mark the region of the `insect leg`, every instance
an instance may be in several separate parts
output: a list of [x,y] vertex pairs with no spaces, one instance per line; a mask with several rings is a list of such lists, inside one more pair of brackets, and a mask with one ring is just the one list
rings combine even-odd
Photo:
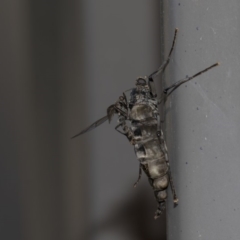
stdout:
[[168,57],[158,69],[159,70],[157,70],[151,74],[150,75],[148,78],[149,79],[148,84],[151,90],[151,92],[155,98],[157,96],[154,83],[153,78],[160,74],[162,71],[163,73],[165,69],[169,63],[171,55],[173,51],[175,45],[177,33],[178,31],[177,27],[175,30],[174,37],[171,49],[169,53]]
[[125,92],[123,92],[123,96],[126,104],[126,106],[128,102],[127,99]]
[[129,116],[129,110],[128,112],[129,108],[129,107],[126,94],[124,93],[126,92],[123,92],[123,96],[125,101],[127,114],[127,119]]
[[175,205],[177,205],[179,200],[178,200],[175,189],[172,176],[171,177],[171,172],[170,167],[169,165],[168,173],[170,184],[171,189],[173,196],[173,201]]
[[121,134],[126,136],[126,133],[122,132],[118,129],[121,125],[122,127],[122,123],[118,124],[115,128],[115,130]]
[[123,110],[116,106],[114,106],[115,110],[122,115],[122,116],[127,117],[126,111],[125,113]]
[[163,93],[159,102],[160,104],[162,101],[165,102],[168,96],[180,86],[185,83],[202,74],[202,73],[206,72],[214,67],[218,66],[219,64],[220,63],[216,63],[207,68],[197,73],[190,77],[186,77],[186,78],[180,80],[168,87],[163,90]]
[[134,188],[136,188],[136,187],[139,182],[141,178],[142,172],[141,164],[139,164],[139,175],[137,180],[134,185]]

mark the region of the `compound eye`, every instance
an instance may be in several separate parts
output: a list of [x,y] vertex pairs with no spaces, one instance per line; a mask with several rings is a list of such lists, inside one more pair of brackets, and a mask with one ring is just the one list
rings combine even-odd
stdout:
[[146,80],[142,78],[138,78],[140,79],[137,79],[137,83],[138,85],[142,85],[142,86],[146,85]]

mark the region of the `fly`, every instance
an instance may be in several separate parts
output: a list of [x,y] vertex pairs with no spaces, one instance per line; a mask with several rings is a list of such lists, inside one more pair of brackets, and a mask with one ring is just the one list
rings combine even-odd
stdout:
[[170,184],[173,197],[174,206],[178,204],[178,200],[171,173],[166,143],[164,139],[163,132],[161,127],[160,114],[157,106],[162,103],[164,104],[167,98],[180,86],[205,72],[220,64],[216,63],[190,77],[187,77],[178,81],[170,86],[164,89],[160,98],[157,97],[154,81],[154,78],[161,73],[163,73],[169,62],[175,45],[178,29],[175,29],[174,40],[173,38],[172,46],[167,59],[163,63],[157,70],[148,76],[137,78],[135,87],[131,89],[129,101],[126,95],[126,90],[119,98],[115,104],[111,105],[107,108],[107,115],[97,121],[79,133],[72,137],[72,139],[97,127],[108,120],[110,122],[114,114],[118,114],[118,123],[115,130],[126,137],[133,146],[137,157],[139,161],[139,176],[134,186],[135,188],[140,180],[143,170],[148,178],[158,204],[157,210],[154,217],[156,219],[161,215],[166,206],[167,193],[167,189]]

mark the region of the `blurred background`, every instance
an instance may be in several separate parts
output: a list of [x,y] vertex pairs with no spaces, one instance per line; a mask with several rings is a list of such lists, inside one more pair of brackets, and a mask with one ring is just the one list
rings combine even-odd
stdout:
[[[15,240],[157,240],[171,240],[214,239],[240,239],[240,178],[239,149],[240,135],[240,83],[239,79],[240,59],[239,45],[240,41],[240,1],[234,0],[191,0],[135,0],[129,1],[95,0],[33,0],[1,0],[0,5],[0,70],[1,76],[0,99],[1,109],[0,129],[0,239]],[[190,76],[219,61],[221,65],[185,84],[172,95],[166,103],[164,129],[167,142],[172,173],[180,202],[177,208],[173,208],[171,192],[169,194],[167,210],[156,222],[153,218],[157,205],[147,179],[144,175],[136,189],[132,187],[138,176],[138,163],[132,147],[126,138],[115,131],[116,117],[110,125],[106,122],[93,131],[70,141],[71,137],[106,114],[107,107],[115,102],[123,91],[133,87],[137,77],[150,74],[159,67],[169,51],[176,26],[179,31],[173,56],[164,76],[164,86],[168,86],[187,75]],[[160,79],[156,79],[159,93],[161,88]]]
[[[138,176],[138,164],[133,149],[126,139],[115,131],[116,117],[110,125],[106,123],[95,130],[74,140],[69,140],[73,135],[106,114],[107,107],[115,102],[123,91],[133,87],[136,77],[148,75],[158,68],[163,57],[161,1],[149,0],[126,1],[94,0],[83,1],[71,0],[65,1],[47,0],[22,1],[4,0],[0,2],[0,32],[1,36],[0,53],[1,84],[0,91],[1,114],[0,197],[0,239],[44,240],[119,239],[155,240],[165,238],[165,214],[155,222],[153,218],[157,205],[152,191],[144,175],[137,188],[133,190],[133,185]],[[169,29],[172,38],[175,26]]]

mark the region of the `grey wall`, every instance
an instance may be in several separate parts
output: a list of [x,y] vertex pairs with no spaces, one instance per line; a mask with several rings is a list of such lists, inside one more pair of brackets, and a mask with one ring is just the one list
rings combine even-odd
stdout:
[[[177,43],[171,63],[164,76],[166,86],[188,75],[193,74],[218,61],[221,65],[183,86],[174,93],[165,106],[165,130],[173,175],[179,199],[179,206],[173,209],[170,194],[167,213],[168,225],[167,230],[169,239],[239,239],[239,170],[239,78],[239,1],[224,1],[167,1],[143,0],[119,2],[114,1],[53,1],[9,1],[1,1],[0,12],[1,41],[0,45],[1,99],[0,203],[1,208],[0,239],[143,239],[164,239],[165,226],[164,217],[157,221],[152,220],[156,205],[154,197],[145,176],[136,189],[131,188],[138,176],[138,164],[132,149],[125,138],[114,131],[115,118],[110,126],[106,123],[94,131],[75,140],[69,140],[72,135],[105,114],[107,106],[115,102],[122,91],[132,87],[137,76],[151,73],[160,65],[163,53],[167,54],[171,44],[175,26],[179,28]],[[160,28],[164,19],[164,31]],[[160,14],[161,4],[164,12]]]
[[[160,16],[160,5],[155,1],[136,1],[125,3],[113,1],[89,1],[84,4],[85,27],[86,31],[85,40],[86,44],[84,53],[86,58],[85,66],[86,76],[83,82],[87,95],[85,101],[85,110],[77,115],[73,122],[74,126],[70,129],[74,133],[106,114],[106,108],[117,100],[124,90],[131,88],[135,82],[136,76],[149,74],[160,65]],[[116,117],[110,126],[106,123],[94,131],[73,141],[74,148],[88,147],[88,159],[81,158],[86,164],[88,169],[85,180],[88,188],[87,195],[88,207],[87,211],[88,227],[86,234],[94,239],[159,239],[165,231],[164,217],[159,221],[153,221],[153,217],[156,206],[155,199],[145,177],[136,189],[133,189],[133,184],[136,180],[138,175],[138,164],[132,148],[126,139],[115,131]],[[86,122],[81,118],[83,113],[86,117]]]
[[163,239],[165,234],[164,216],[158,221],[153,220],[156,203],[145,176],[136,190],[132,187],[138,175],[138,164],[132,148],[124,137],[115,132],[116,118],[111,125],[105,124],[94,131],[75,140],[69,140],[72,135],[104,115],[107,107],[116,101],[121,92],[132,87],[137,76],[149,74],[159,66],[161,61],[161,29],[160,2],[152,0],[123,1],[56,1],[52,0],[20,1],[1,1],[1,42],[0,46],[1,72],[1,133],[0,202],[1,210],[0,239],[52,239]]
[[190,82],[174,93],[166,105],[166,132],[172,169],[179,200],[179,206],[173,209],[170,197],[167,213],[168,225],[168,239],[174,240],[211,239],[239,239],[240,233],[239,225],[240,219],[240,180],[239,176],[240,166],[240,152],[239,143],[240,129],[239,125],[240,119],[240,99],[239,94],[240,86],[239,75],[240,57],[239,44],[240,40],[239,19],[240,2],[235,0],[225,1],[186,1],[164,1],[164,9],[165,31],[165,41],[170,44],[172,40],[172,33],[167,30],[176,27],[180,28],[174,56],[170,66],[166,80],[166,85],[173,83],[187,75],[191,75],[218,61],[221,65]]

